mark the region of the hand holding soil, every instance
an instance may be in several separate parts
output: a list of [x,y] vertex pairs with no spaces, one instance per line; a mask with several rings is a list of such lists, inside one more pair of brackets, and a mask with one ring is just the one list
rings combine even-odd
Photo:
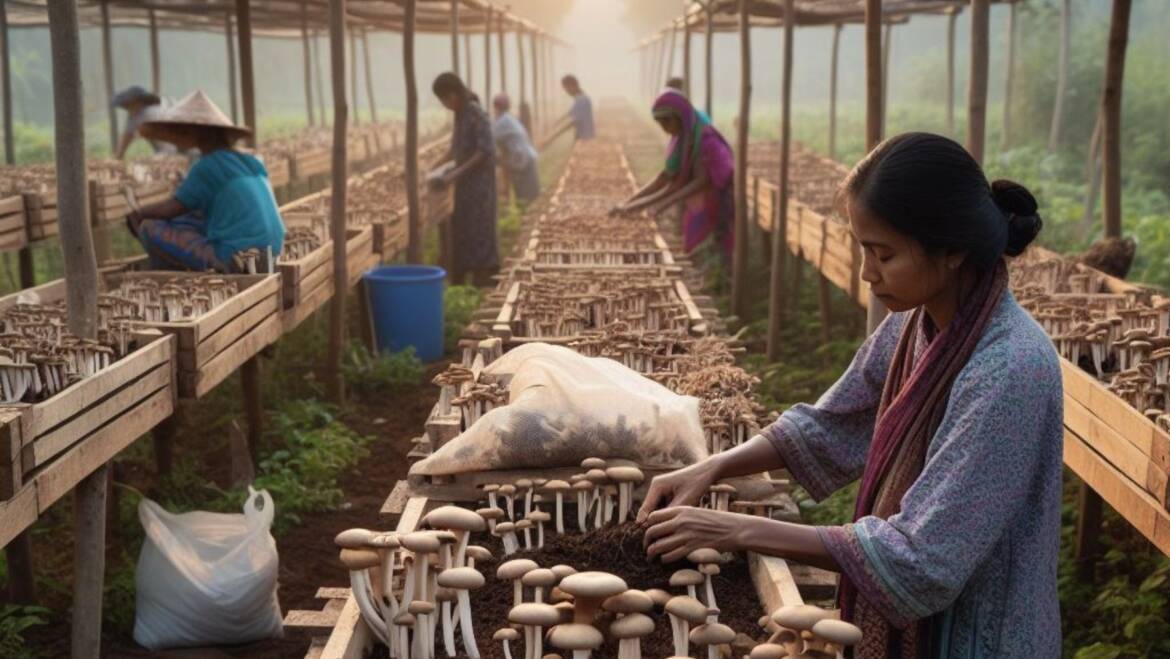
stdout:
[[668,509],[681,506],[695,506],[710,487],[718,479],[714,463],[708,459],[675,471],[657,476],[652,480],[642,505],[637,515],[636,522],[640,525],[646,524],[652,513],[660,508]]
[[696,549],[711,548],[723,553],[737,551],[743,548],[739,539],[740,533],[750,526],[758,523],[761,518],[753,516],[695,507],[681,506],[657,511],[648,516],[648,526],[643,541],[648,558],[661,557],[663,563],[671,563],[682,559]]

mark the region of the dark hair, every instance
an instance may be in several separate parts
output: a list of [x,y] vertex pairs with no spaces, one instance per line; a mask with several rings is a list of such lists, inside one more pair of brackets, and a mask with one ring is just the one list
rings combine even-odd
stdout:
[[437,76],[432,83],[432,91],[436,96],[441,97],[454,94],[465,98],[469,96],[469,92],[464,83],[455,73],[449,72],[444,72]]
[[665,86],[672,89],[681,90],[684,88],[684,79],[679,76],[672,76],[666,81]]
[[1024,186],[1009,180],[996,180],[990,184],[978,162],[960,145],[949,138],[928,133],[913,132],[898,135],[884,141],[854,167],[843,183],[842,190],[851,200],[859,203],[899,231],[916,239],[928,250],[967,251],[969,265],[979,270],[991,267],[1002,255],[1019,256],[1043,228],[1036,199]]
[[567,74],[562,77],[561,81],[562,85],[580,87],[579,82],[575,75]]

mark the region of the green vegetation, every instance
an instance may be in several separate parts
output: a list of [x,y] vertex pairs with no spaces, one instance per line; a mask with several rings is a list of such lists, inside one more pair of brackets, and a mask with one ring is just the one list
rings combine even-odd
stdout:
[[0,606],[0,655],[12,659],[30,659],[35,656],[31,650],[26,647],[23,637],[24,633],[31,628],[48,624],[48,610],[42,607],[4,604]]

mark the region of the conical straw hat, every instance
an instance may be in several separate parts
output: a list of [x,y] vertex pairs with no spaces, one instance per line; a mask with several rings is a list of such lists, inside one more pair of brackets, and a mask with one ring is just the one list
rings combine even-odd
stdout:
[[144,122],[139,129],[139,133],[146,138],[166,141],[177,132],[188,130],[192,128],[217,129],[228,134],[229,139],[235,140],[251,134],[251,128],[235,125],[202,90],[196,90],[174,105],[164,110],[158,118]]

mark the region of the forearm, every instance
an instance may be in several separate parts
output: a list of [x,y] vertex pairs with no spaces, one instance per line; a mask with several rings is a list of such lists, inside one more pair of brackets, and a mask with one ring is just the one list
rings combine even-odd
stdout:
[[785,464],[769,439],[761,435],[757,435],[737,447],[716,454],[708,458],[715,468],[716,480],[750,475],[773,470],[785,468]]
[[790,523],[757,516],[743,515],[736,525],[738,538],[736,544],[741,550],[754,552],[764,555],[791,559],[797,562],[837,572],[841,572],[841,567],[825,546],[815,526]]
[[463,163],[459,165],[451,172],[450,177],[452,181],[457,180],[463,176],[469,171],[480,164],[486,159],[486,155],[482,152],[478,152]]
[[141,207],[137,212],[138,217],[142,219],[169,219],[185,213],[188,209],[172,197],[168,199]]

